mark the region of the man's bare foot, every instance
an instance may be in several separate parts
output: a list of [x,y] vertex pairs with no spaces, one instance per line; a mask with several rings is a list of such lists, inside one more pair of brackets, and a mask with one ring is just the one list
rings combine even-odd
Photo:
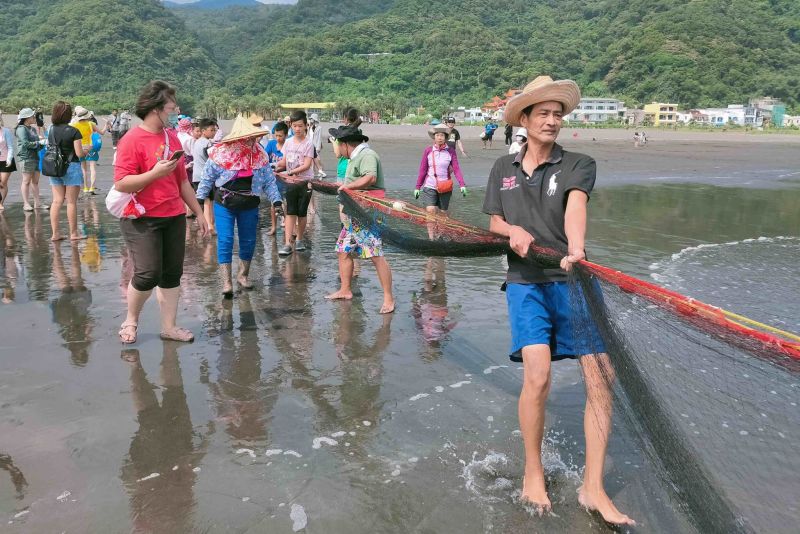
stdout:
[[75,241],[86,239],[87,239],[88,236],[80,234],[75,234],[77,235],[72,235],[70,236],[70,240]]
[[523,487],[520,499],[523,503],[533,506],[536,514],[541,517],[552,510],[552,505],[546,490],[544,476],[543,472],[524,476]]
[[276,229],[273,225],[267,233],[267,235],[271,236],[275,235],[276,231]]
[[351,291],[344,291],[340,290],[325,296],[324,298],[328,300],[350,300],[354,297]]
[[382,314],[389,314],[394,312],[395,308],[395,301],[393,300],[388,302],[384,301],[379,313]]
[[624,525],[635,526],[636,522],[618,510],[606,493],[601,489],[599,493],[591,493],[582,486],[578,491],[578,503],[588,511],[599,513],[606,522],[613,525]]
[[51,241],[55,242],[60,241],[65,239],[63,236],[59,235],[54,235],[51,237]]

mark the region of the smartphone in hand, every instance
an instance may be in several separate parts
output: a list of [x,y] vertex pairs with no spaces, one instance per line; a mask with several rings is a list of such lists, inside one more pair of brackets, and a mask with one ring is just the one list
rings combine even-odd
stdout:
[[170,156],[169,160],[172,161],[177,161],[180,157],[184,155],[184,151],[182,150],[177,150]]

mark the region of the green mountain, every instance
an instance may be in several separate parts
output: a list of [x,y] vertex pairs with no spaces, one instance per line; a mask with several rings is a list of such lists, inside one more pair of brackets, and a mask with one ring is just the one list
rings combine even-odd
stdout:
[[476,106],[543,73],[577,80],[586,96],[612,95],[635,105],[655,100],[675,102],[685,106],[719,106],[767,95],[783,99],[792,111],[800,113],[800,5],[799,0],[507,0],[501,3],[479,0],[299,0],[296,5],[238,6],[212,11],[181,7],[168,10],[155,0],[11,0],[5,0],[0,15],[0,105],[10,106],[21,98],[62,94],[77,98],[89,95],[108,102],[129,99],[139,85],[151,77],[169,78],[180,86],[184,109],[194,104],[200,113],[225,113],[244,108],[267,110],[286,100],[354,102],[395,115],[422,104],[434,113],[452,105]]
[[206,90],[221,83],[221,70],[181,20],[155,0],[4,0],[0,16],[0,104],[8,108],[17,108],[24,105],[50,106],[59,96],[102,110],[118,105],[131,105],[139,88],[150,79],[159,78],[177,83],[187,103],[204,94]]

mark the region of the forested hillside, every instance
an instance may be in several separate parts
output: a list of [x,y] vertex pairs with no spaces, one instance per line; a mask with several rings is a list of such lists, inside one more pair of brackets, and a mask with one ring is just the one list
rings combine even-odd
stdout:
[[35,104],[49,106],[57,97],[68,97],[77,102],[101,108],[119,104],[129,105],[138,88],[149,79],[158,77],[177,83],[187,95],[202,96],[207,88],[218,86],[222,81],[221,70],[181,20],[155,0],[4,0],[0,12],[0,103],[8,108]]
[[260,101],[267,108],[283,100],[366,101],[392,115],[420,105],[434,111],[453,105],[475,106],[542,73],[577,79],[586,95],[613,95],[635,105],[653,100],[670,101],[686,106],[708,106],[742,102],[752,96],[771,95],[785,100],[793,111],[800,113],[800,0],[508,0],[499,3],[482,0],[300,0],[296,6],[235,7],[211,11],[182,7],[166,11],[156,0],[17,0],[0,14],[0,104],[11,95],[63,94],[73,96],[100,94],[105,98],[126,98],[144,81],[156,75],[177,82],[188,101],[205,110],[224,112],[226,107],[249,107]]

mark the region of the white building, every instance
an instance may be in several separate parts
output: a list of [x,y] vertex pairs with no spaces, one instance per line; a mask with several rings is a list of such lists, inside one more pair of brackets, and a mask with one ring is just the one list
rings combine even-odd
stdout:
[[608,121],[609,119],[618,120],[623,118],[627,110],[624,105],[624,102],[611,98],[595,98],[587,97],[581,99],[578,107],[565,118],[569,121],[589,123],[600,123]]
[[746,124],[746,110],[744,105],[729,105],[725,108],[709,108],[693,110],[700,114],[701,118],[696,114],[692,117],[695,122],[701,122],[708,125],[721,127],[726,126],[731,124],[743,126]]
[[800,115],[795,116],[789,115],[784,115],[784,119],[783,124],[784,127],[800,127]]

